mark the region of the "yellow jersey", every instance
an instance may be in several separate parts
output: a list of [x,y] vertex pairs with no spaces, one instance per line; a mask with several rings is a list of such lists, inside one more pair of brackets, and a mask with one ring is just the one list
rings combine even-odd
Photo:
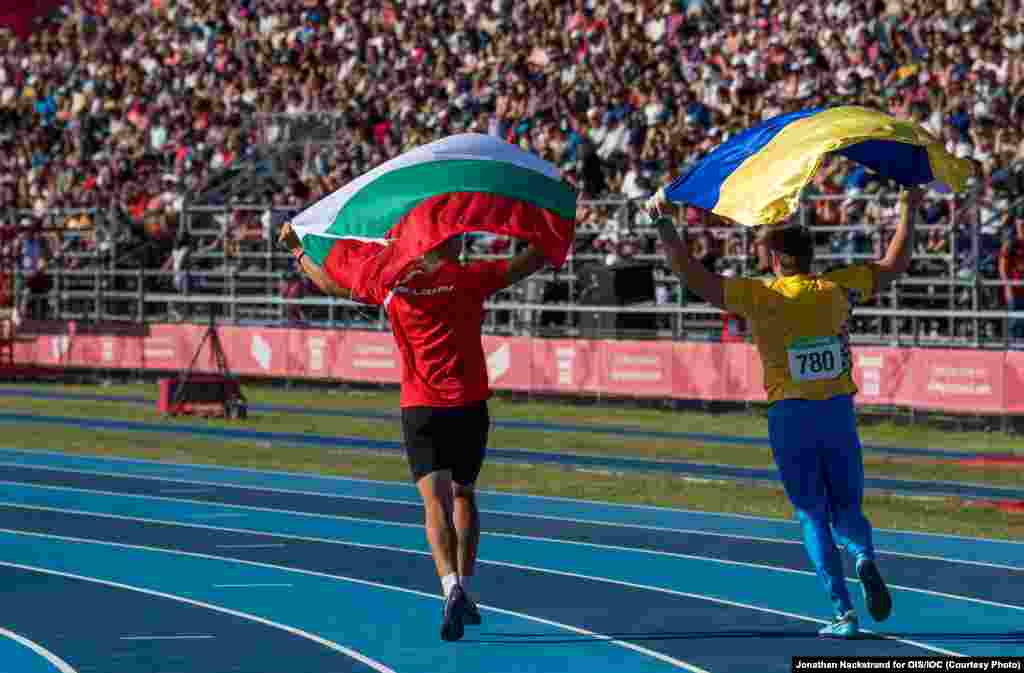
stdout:
[[751,279],[727,279],[724,286],[725,309],[747,319],[751,326],[752,336],[762,361],[765,387],[769,402],[791,399],[825,400],[841,394],[855,394],[857,390],[852,378],[852,359],[849,342],[848,323],[853,305],[867,300],[875,293],[877,269],[872,265],[854,265],[827,274],[782,276],[770,282]]

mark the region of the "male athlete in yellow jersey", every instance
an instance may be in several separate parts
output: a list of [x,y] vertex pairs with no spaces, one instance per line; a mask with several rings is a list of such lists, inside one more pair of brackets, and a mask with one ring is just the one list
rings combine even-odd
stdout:
[[857,390],[851,375],[852,363],[847,329],[853,303],[865,301],[908,270],[913,248],[913,219],[921,200],[922,190],[915,188],[901,194],[901,218],[885,255],[879,262],[854,265],[822,275],[812,275],[813,241],[810,231],[800,226],[761,228],[758,239],[769,249],[775,279],[771,282],[718,276],[691,258],[671,219],[661,215],[662,202],[650,205],[671,267],[684,278],[687,286],[711,304],[747,318],[762,362],[769,407],[769,442],[785,489],[802,523],[805,547],[835,608],[836,619],[818,632],[823,636],[849,638],[857,636],[860,627],[847,588],[837,542],[858,559],[856,567],[869,612],[877,622],[889,618],[892,600],[876,565],[871,526],[862,510],[864,473],[853,398]]

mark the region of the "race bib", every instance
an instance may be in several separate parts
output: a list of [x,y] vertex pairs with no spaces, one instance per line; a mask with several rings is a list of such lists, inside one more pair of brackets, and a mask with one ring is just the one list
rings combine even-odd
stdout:
[[815,337],[796,340],[787,350],[791,377],[796,382],[832,379],[839,377],[844,372],[844,363],[842,343],[840,337]]

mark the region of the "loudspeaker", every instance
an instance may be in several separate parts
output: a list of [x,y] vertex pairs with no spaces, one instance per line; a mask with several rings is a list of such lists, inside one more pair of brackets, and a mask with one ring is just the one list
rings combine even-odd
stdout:
[[654,332],[658,329],[657,314],[649,313],[624,313],[617,316],[616,326],[617,330],[628,332]]
[[[653,266],[641,264],[621,264],[613,266],[592,266],[580,270],[579,277],[584,287],[578,302],[582,305],[621,306],[656,300]],[[657,327],[657,314],[597,312],[591,313],[584,311],[579,313],[579,327],[584,337],[609,337],[618,332],[655,331]]]
[[643,264],[623,264],[609,267],[612,276],[613,291],[619,305],[625,305],[655,300],[655,284],[652,266]]
[[580,303],[595,305],[625,305],[655,300],[655,284],[652,266],[643,264],[619,264],[614,266],[594,265],[581,268],[578,272],[578,280],[583,291],[588,297],[586,302],[581,295]]
[[[541,303],[545,304],[562,303],[568,303],[570,298],[570,289],[567,281],[556,281],[548,282],[544,288]],[[542,311],[540,315],[540,326],[544,327],[565,325],[569,318],[568,314],[564,311]]]

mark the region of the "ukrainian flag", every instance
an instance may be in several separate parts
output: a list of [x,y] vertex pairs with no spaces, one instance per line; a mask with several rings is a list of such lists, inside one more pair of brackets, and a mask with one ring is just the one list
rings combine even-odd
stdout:
[[693,168],[666,187],[654,198],[694,205],[748,226],[771,225],[788,218],[797,208],[801,191],[813,177],[827,153],[838,153],[904,186],[928,185],[941,191],[962,191],[974,170],[972,162],[949,155],[941,141],[916,124],[867,108],[854,105],[805,110],[776,117],[743,132],[717,147]]

